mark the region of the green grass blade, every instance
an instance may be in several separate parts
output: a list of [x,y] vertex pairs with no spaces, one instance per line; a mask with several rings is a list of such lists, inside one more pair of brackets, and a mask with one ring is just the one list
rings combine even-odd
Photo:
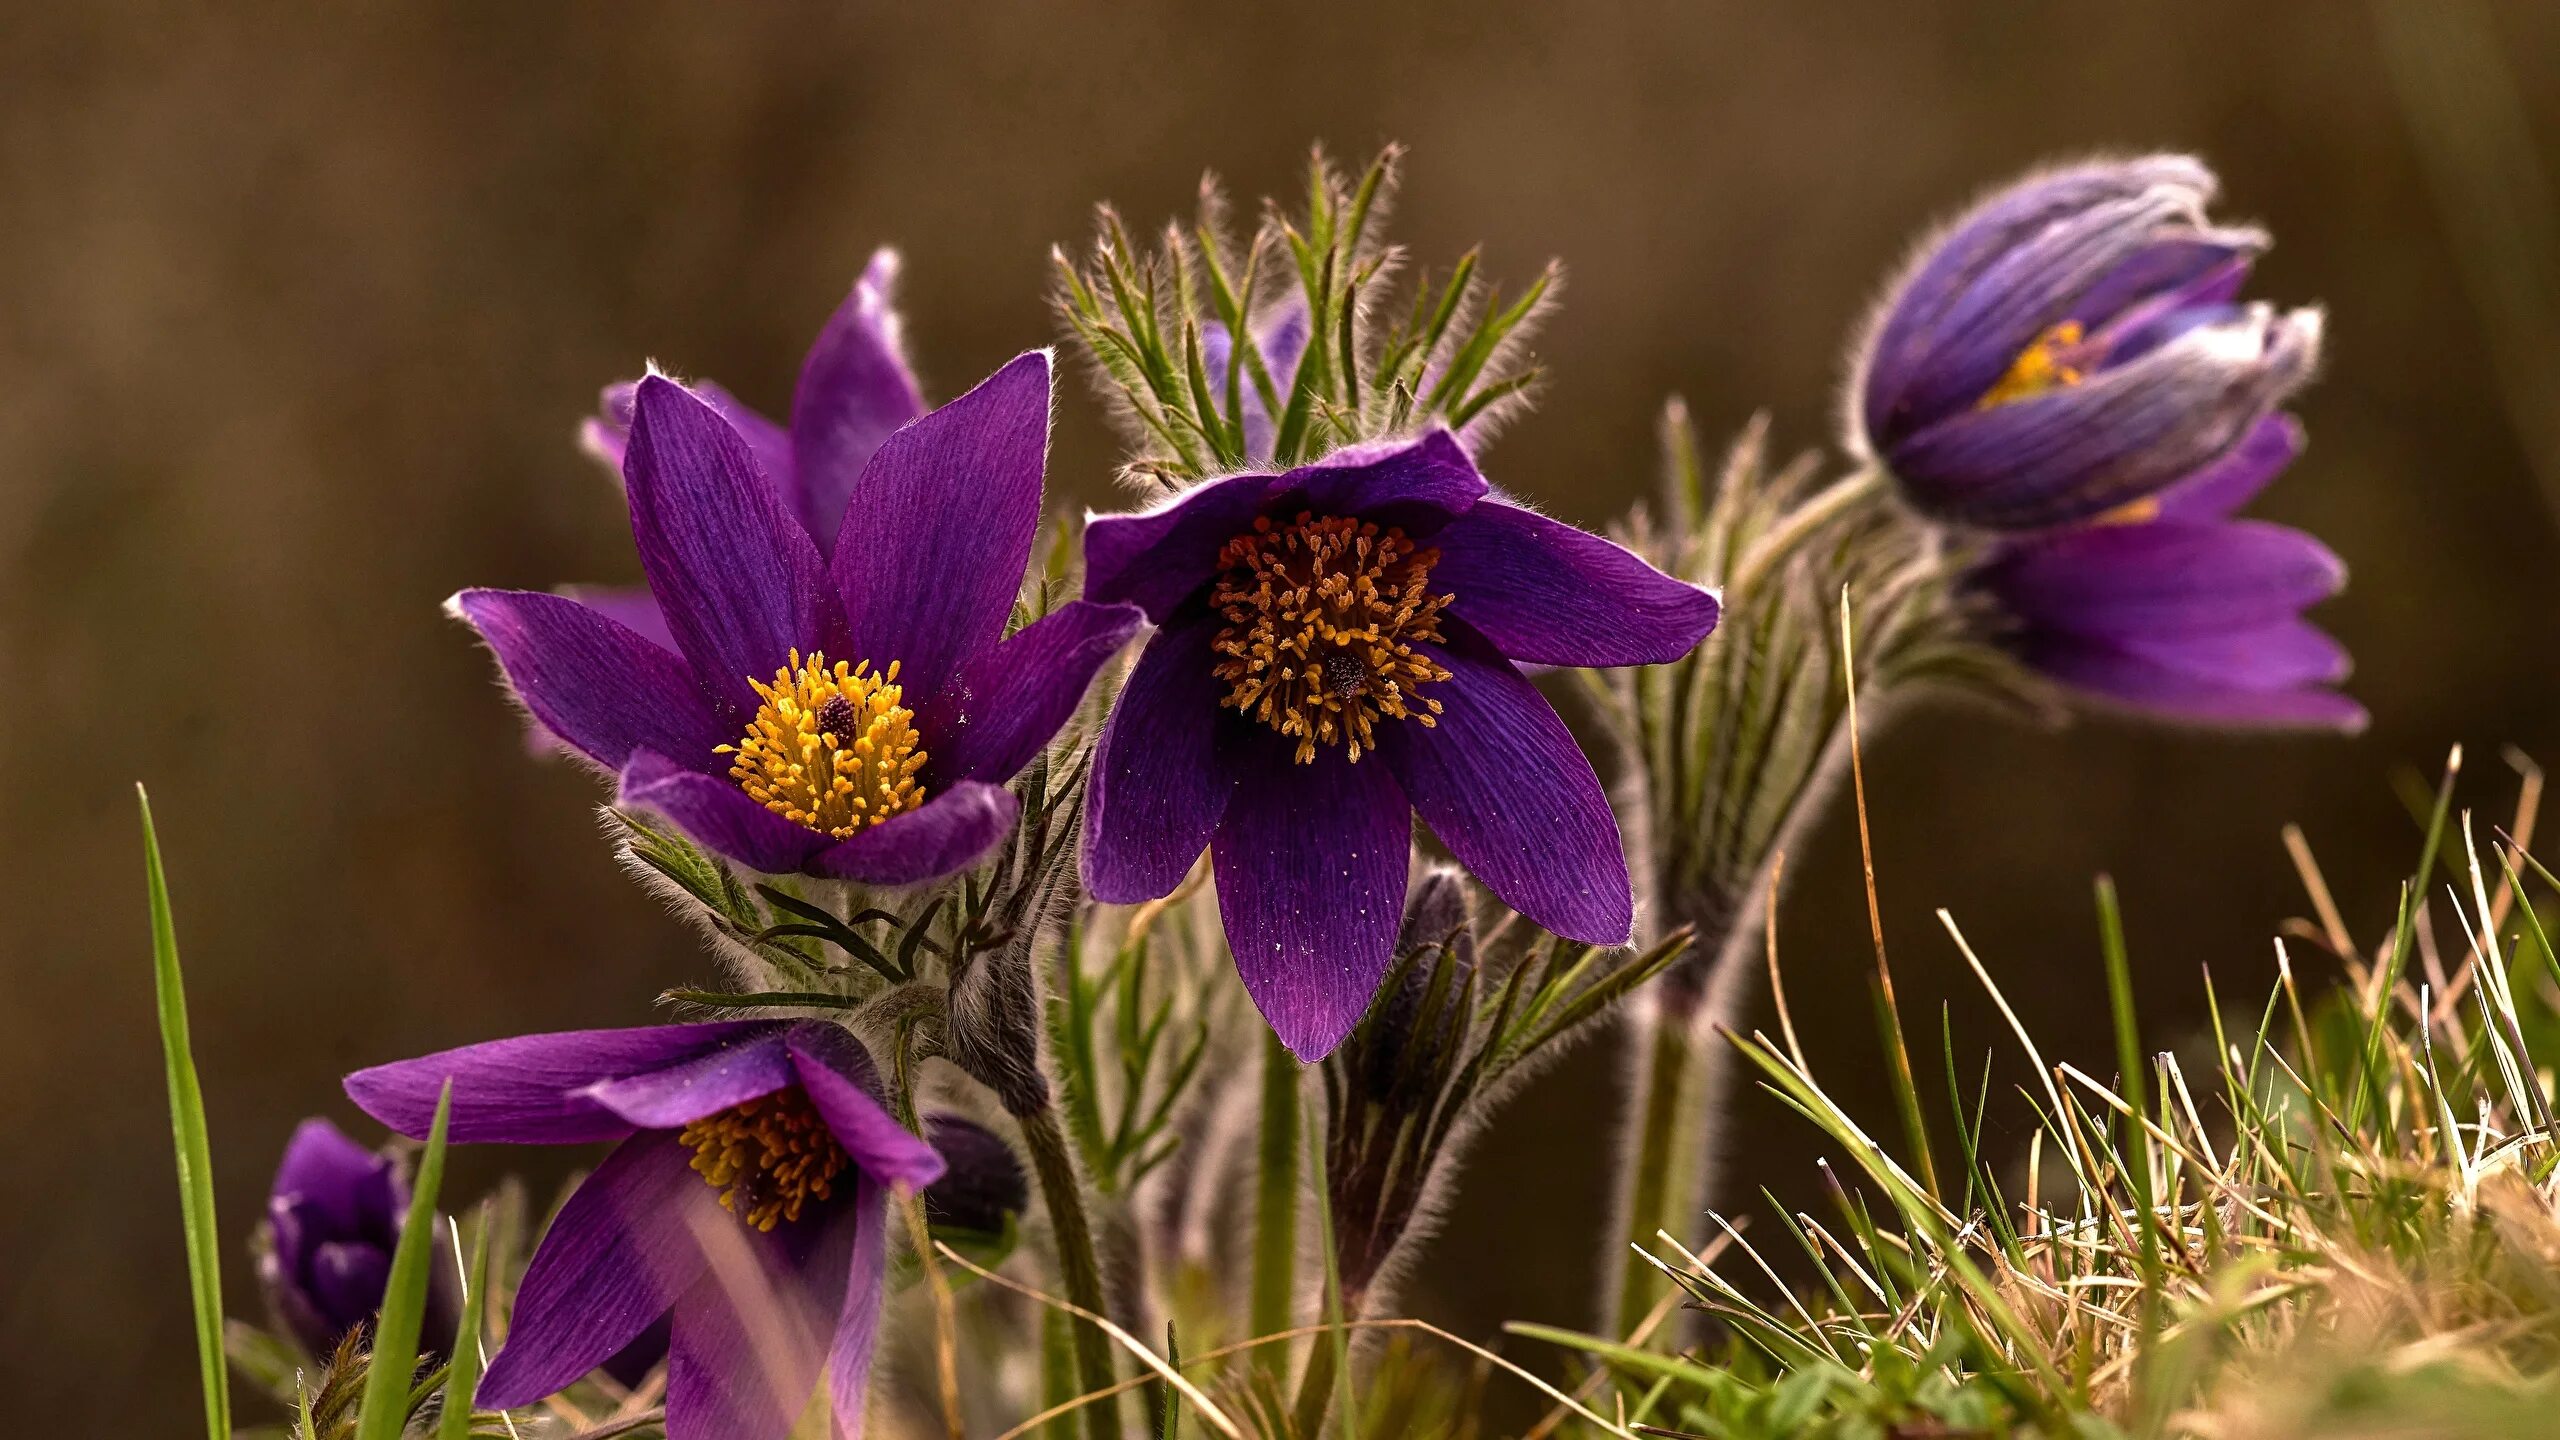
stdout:
[[451,1349],[437,1440],[469,1440],[474,1395],[483,1367],[483,1328],[489,1266],[490,1238],[494,1223],[493,1208],[484,1202],[476,1232],[467,1274],[461,1317]]
[[211,1170],[209,1137],[191,1045],[183,982],[166,879],[147,793],[139,784],[136,788],[145,851],[158,1016],[163,1046],[208,1434],[212,1440],[229,1440],[232,1431],[220,1280],[220,1257]]
[[417,1168],[411,1200],[394,1256],[374,1337],[356,1423],[355,1440],[399,1440],[407,1419],[421,1327],[436,1248],[436,1201],[444,1168],[452,1086],[449,1078],[441,1092],[428,1143]]

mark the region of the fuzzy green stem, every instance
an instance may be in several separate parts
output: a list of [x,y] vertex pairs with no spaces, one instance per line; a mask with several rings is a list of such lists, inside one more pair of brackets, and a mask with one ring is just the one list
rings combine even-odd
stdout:
[[[1297,1138],[1300,1128],[1300,1065],[1275,1035],[1266,1035],[1264,1060],[1249,1320],[1251,1335],[1277,1334],[1291,1325],[1299,1179]],[[1256,1360],[1276,1376],[1285,1376],[1287,1346],[1271,1345],[1258,1348]]]
[[1792,509],[1769,531],[1753,540],[1725,584],[1727,596],[1744,597],[1756,595],[1767,576],[1796,550],[1836,520],[1883,492],[1891,482],[1879,466],[1850,472]]
[[[1017,1117],[1051,1222],[1066,1299],[1094,1315],[1107,1314],[1100,1267],[1079,1180],[1053,1105]],[[1074,1352],[1081,1385],[1087,1394],[1108,1390],[1117,1383],[1107,1338],[1097,1325],[1080,1319],[1074,1323]],[[1116,1405],[1100,1402],[1085,1407],[1086,1429],[1092,1440],[1117,1440]]]
[[[1621,1243],[1652,1248],[1658,1229],[1686,1239],[1705,1209],[1705,1167],[1694,1137],[1706,1120],[1702,1085],[1707,1067],[1696,1053],[1696,1026],[1689,1006],[1660,1003],[1645,1007],[1644,1059],[1635,1083],[1641,1099],[1632,1136],[1633,1151]],[[1612,1335],[1630,1336],[1660,1299],[1669,1281],[1633,1247],[1623,1251]]]

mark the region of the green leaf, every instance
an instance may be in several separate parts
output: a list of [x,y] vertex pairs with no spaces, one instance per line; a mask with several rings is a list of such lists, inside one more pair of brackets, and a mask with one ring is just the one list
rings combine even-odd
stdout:
[[220,1259],[207,1130],[200,1087],[192,1054],[182,976],[166,879],[146,790],[136,786],[145,851],[159,1026],[162,1038],[207,1426],[211,1440],[230,1440],[232,1430],[220,1280]]
[[452,1085],[449,1077],[441,1091],[428,1142],[419,1162],[410,1204],[395,1251],[374,1336],[356,1423],[355,1440],[399,1440],[408,1420],[410,1389],[417,1364],[419,1337],[436,1248],[436,1199],[444,1171]]

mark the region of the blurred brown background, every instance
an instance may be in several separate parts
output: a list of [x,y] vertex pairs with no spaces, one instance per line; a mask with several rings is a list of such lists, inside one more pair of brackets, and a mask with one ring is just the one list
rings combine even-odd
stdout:
[[[2276,836],[2301,820],[2368,940],[2416,843],[2388,777],[2468,741],[2478,803],[2503,809],[2502,741],[2560,760],[2554,519],[2533,462],[2555,480],[2550,200],[2522,145],[2560,156],[2560,17],[2551,6],[2153,5],[1185,5],[1112,5],[14,6],[0,39],[0,1009],[0,1421],[9,1433],[178,1434],[198,1405],[149,985],[131,781],[153,786],[179,910],[228,1240],[253,1223],[278,1144],[352,1066],[512,1030],[643,1021],[654,989],[707,970],[688,935],[619,876],[596,838],[589,779],[527,758],[484,656],[436,607],[456,587],[634,576],[615,497],[569,442],[598,385],[654,356],[780,409],[802,346],[877,242],[905,247],[911,346],[937,399],[1054,332],[1044,304],[1049,244],[1083,239],[1097,198],[1146,223],[1185,209],[1204,166],[1246,196],[1292,187],[1309,140],[1356,160],[1388,138],[1413,146],[1398,236],[1436,262],[1481,239],[1491,273],[1519,280],[1552,255],[1572,267],[1543,406],[1491,455],[1495,475],[1577,520],[1601,522],[1651,479],[1654,410],[1676,388],[1715,433],[1772,404],[1787,444],[1825,440],[1838,343],[1915,226],[2039,157],[2103,147],[2193,147],[2223,169],[2229,206],[2281,236],[2257,292],[2333,306],[2333,364],[2305,407],[2314,448],[2262,510],[2327,536],[2356,572],[2325,618],[2355,649],[2376,726],[2361,740],[2221,741],[2097,723],[2057,736],[1942,712],[1903,725],[1870,755],[1880,866],[1901,987],[1931,1053],[1943,996],[1968,1061],[2000,1038],[1929,911],[1951,906],[2057,1057],[2107,1065],[2088,878],[2119,877],[2154,1030],[2169,1040],[2198,1015],[2200,963],[2246,994],[2268,974],[2273,923],[2303,909]],[[1412,1304],[1478,1335],[1510,1317],[1586,1321],[1615,1058],[1594,1047],[1523,1098],[1483,1150]],[[1835,824],[1797,862],[1787,941],[1809,1043],[1841,1079],[1873,1075],[1853,845]],[[1734,1202],[1764,1183],[1801,1196],[1812,1178],[1809,1134],[1769,1104],[1733,1118]],[[1112,449],[1079,378],[1061,410],[1052,492],[1106,504]],[[255,1307],[245,1263],[233,1263],[234,1310]]]

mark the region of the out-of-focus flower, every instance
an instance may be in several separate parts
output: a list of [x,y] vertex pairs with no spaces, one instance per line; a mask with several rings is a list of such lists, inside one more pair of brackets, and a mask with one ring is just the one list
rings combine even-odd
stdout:
[[1094,674],[1138,625],[1132,606],[1073,602],[1008,638],[1003,635],[1039,526],[1050,395],[1050,356],[1034,351],[1011,362],[974,390],[890,435],[865,462],[829,554],[775,488],[753,444],[710,399],[658,375],[637,385],[623,467],[640,559],[673,649],[588,604],[555,594],[467,590],[448,606],[483,635],[528,711],[567,746],[618,777],[620,803],[661,813],[704,847],[763,873],[802,872],[887,886],[951,875],[980,858],[1011,826],[1017,803],[1003,787],[1068,719]]
[[1328,1054],[1368,1006],[1392,957],[1406,889],[1411,814],[1418,811],[1455,856],[1514,908],[1554,933],[1604,945],[1629,937],[1632,901],[1616,823],[1588,759],[1516,663],[1610,667],[1666,661],[1689,651],[1715,624],[1715,595],[1657,572],[1621,547],[1487,494],[1488,486],[1453,436],[1437,429],[1417,439],[1355,447],[1287,473],[1248,473],[1208,482],[1147,513],[1095,518],[1086,530],[1087,600],[1137,603],[1158,626],[1106,725],[1092,776],[1082,865],[1090,893],[1108,903],[1137,903],[1172,892],[1205,846],[1211,851],[1225,933],[1250,995],[1281,1039],[1302,1058]]
[[926,1118],[926,1137],[947,1165],[943,1175],[923,1192],[925,1213],[932,1225],[983,1237],[1002,1236],[1011,1218],[1023,1212],[1029,1204],[1028,1182],[1019,1159],[1004,1140],[981,1124],[959,1115],[944,1113]]
[[[256,1265],[261,1286],[276,1322],[315,1357],[328,1357],[349,1331],[372,1322],[381,1306],[393,1256],[410,1201],[410,1191],[396,1158],[362,1147],[326,1119],[314,1117],[298,1126],[279,1165],[267,1206],[266,1231]],[[430,1270],[429,1302],[421,1328],[422,1345],[440,1352],[452,1339],[457,1319],[457,1298],[450,1264],[438,1262]]]
[[2004,642],[2031,668],[2072,689],[2124,707],[2166,717],[2221,725],[2360,729],[2367,719],[2361,707],[2332,688],[2350,672],[2344,648],[2302,618],[2302,611],[2342,588],[2346,569],[2330,551],[2309,535],[2278,525],[2230,518],[2300,453],[2302,434],[2289,416],[2265,418],[2240,447],[2179,485],[2097,522],[2003,540],[1969,582],[1996,606]]
[[1859,356],[1851,391],[1853,446],[1883,466],[1915,509],[1942,520],[1991,529],[2037,528],[2085,521],[2162,491],[2226,456],[2308,379],[2317,361],[2322,317],[2316,307],[2284,311],[2234,298],[2268,238],[2260,230],[2214,226],[2203,215],[2218,183],[2208,168],[2188,157],[2164,155],[2076,166],[2032,177],[1995,193],[1922,248],[1881,308]]
[[847,1030],[821,1021],[712,1023],[534,1035],[490,1042],[357,1072],[344,1082],[348,1096],[382,1123],[413,1137],[429,1131],[441,1089],[452,1083],[449,1137],[454,1143],[620,1144],[563,1204],[519,1285],[507,1338],[477,1391],[478,1404],[504,1410],[554,1394],[622,1352],[662,1317],[671,1321],[665,1423],[670,1440],[781,1440],[824,1378],[838,1436],[858,1436],[884,1290],[888,1185],[928,1186],[944,1172],[939,1157],[884,1109],[873,1059]]

